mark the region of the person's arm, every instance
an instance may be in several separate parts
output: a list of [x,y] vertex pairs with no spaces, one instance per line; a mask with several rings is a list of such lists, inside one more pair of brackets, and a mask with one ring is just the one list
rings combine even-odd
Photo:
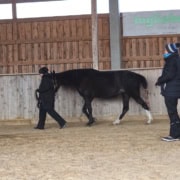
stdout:
[[162,76],[159,77],[156,83],[156,85],[160,85],[166,83],[174,78],[176,74],[177,69],[176,64],[175,62],[177,61],[171,60],[173,61],[169,62],[168,67],[163,73]]
[[39,93],[43,93],[47,92],[52,89],[50,81],[51,80],[45,77],[43,77],[40,84],[39,89],[37,90]]

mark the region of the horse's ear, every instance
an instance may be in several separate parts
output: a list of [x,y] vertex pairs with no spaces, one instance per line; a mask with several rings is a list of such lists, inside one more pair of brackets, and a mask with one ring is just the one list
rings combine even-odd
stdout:
[[53,69],[52,74],[55,75],[55,71]]
[[50,71],[50,74],[54,75],[55,73],[54,69],[53,71]]

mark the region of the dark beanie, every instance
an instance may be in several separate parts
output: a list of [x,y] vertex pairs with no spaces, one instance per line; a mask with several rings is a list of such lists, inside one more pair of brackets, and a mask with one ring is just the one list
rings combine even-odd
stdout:
[[43,67],[39,69],[39,74],[47,74],[48,72],[48,68],[47,67]]
[[168,43],[170,44],[166,44],[165,47],[168,53],[177,53],[178,51],[179,43]]

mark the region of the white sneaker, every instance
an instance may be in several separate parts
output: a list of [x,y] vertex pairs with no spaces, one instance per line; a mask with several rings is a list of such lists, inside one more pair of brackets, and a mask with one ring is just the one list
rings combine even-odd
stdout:
[[176,141],[180,140],[180,138],[174,138],[170,136],[166,136],[168,137],[162,137],[161,140],[164,141],[169,142]]

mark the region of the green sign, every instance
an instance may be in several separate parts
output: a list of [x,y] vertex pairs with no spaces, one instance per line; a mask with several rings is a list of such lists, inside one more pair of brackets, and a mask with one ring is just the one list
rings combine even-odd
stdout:
[[145,35],[164,34],[180,34],[180,11],[153,11],[151,12],[143,12],[127,13],[123,13],[123,32],[124,36],[136,36]]
[[164,15],[164,16],[160,14],[156,13],[148,17],[144,17],[138,16],[140,17],[134,17],[134,24],[137,25],[144,25],[148,27],[151,27],[158,24],[163,24],[176,23],[180,23],[180,15],[174,15],[170,13],[169,15]]

